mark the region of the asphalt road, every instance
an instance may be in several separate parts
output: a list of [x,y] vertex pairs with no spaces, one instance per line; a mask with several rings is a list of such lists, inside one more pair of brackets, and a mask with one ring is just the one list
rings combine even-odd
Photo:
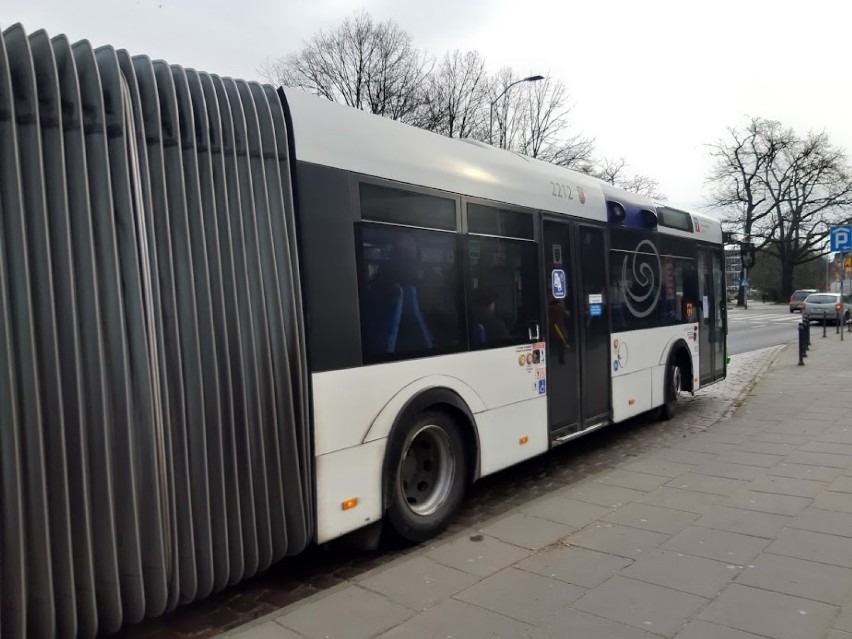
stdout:
[[[791,313],[787,304],[765,304],[758,302],[749,302],[749,309],[732,307],[728,310],[728,355],[734,355],[772,346],[786,344],[798,338],[797,325],[801,320],[801,313]],[[812,325],[812,331],[818,330],[816,325]],[[830,330],[834,330],[833,325]]]

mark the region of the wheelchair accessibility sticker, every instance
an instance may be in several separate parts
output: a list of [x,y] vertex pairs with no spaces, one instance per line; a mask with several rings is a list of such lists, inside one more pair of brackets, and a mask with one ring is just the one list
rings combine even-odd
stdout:
[[556,299],[564,299],[567,293],[566,286],[566,278],[564,270],[560,269],[554,269],[552,272],[552,296]]
[[538,381],[538,394],[540,395],[545,394],[546,390],[546,380],[542,379]]

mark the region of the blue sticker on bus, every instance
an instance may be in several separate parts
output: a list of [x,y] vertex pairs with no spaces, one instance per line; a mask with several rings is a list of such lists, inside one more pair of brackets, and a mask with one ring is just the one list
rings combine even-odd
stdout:
[[538,380],[538,392],[540,395],[545,394],[546,390],[546,380],[542,379],[543,380]]
[[589,308],[590,310],[590,316],[595,317],[602,316],[602,304],[590,304]]
[[566,278],[564,270],[558,269],[554,269],[552,272],[552,296],[556,299],[564,299],[567,293]]

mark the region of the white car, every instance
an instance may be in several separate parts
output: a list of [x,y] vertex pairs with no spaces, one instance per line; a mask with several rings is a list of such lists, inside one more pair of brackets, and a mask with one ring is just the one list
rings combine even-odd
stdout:
[[852,317],[852,295],[842,295],[838,293],[813,293],[806,298],[802,306],[802,317],[805,322],[821,322],[824,316],[827,323],[836,323],[839,313],[844,324],[848,323]]

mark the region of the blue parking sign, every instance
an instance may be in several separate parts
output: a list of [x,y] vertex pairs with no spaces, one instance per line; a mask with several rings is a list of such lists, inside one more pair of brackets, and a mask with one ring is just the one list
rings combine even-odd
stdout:
[[565,299],[567,292],[566,278],[564,270],[558,269],[552,270],[552,296],[556,299]]
[[852,225],[841,225],[837,226],[832,226],[830,230],[830,250],[833,252],[845,252],[852,251]]

